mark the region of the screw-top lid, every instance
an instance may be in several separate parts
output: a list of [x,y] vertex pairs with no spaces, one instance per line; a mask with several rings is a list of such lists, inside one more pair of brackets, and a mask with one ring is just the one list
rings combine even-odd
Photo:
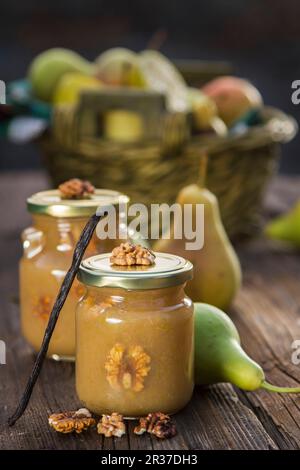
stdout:
[[27,207],[29,212],[37,214],[42,214],[57,217],[88,217],[95,213],[98,207],[113,205],[117,205],[121,202],[126,203],[130,200],[127,196],[116,191],[101,189],[96,189],[94,193],[87,198],[79,199],[64,199],[59,190],[49,190],[36,193],[27,199]]
[[179,256],[163,253],[155,252],[155,263],[148,266],[143,265],[123,266],[112,265],[110,262],[111,253],[106,253],[88,258],[81,263],[78,274],[78,279],[83,283],[87,285],[99,287],[117,287],[132,290],[143,290],[164,288],[182,284],[191,279],[192,279],[193,269],[192,263]]

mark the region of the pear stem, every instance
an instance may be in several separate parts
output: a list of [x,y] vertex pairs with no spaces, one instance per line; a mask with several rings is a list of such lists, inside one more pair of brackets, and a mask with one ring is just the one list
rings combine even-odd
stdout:
[[199,175],[198,179],[198,183],[197,183],[200,188],[204,188],[205,186],[206,178],[207,174],[208,156],[206,152],[203,152],[201,156],[200,162]]
[[267,390],[271,392],[286,393],[300,393],[300,387],[281,387],[270,384],[268,382],[264,381],[263,381],[261,385],[261,388]]

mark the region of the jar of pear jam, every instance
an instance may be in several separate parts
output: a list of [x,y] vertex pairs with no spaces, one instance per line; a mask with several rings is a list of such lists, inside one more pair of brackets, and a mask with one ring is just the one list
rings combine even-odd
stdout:
[[[23,256],[20,262],[20,297],[21,327],[23,335],[35,351],[39,350],[53,305],[64,277],[72,262],[73,250],[88,219],[100,206],[114,204],[117,212],[119,201],[125,202],[126,196],[114,191],[104,190],[96,190],[91,199],[73,200],[61,199],[59,191],[53,190],[37,193],[27,200],[27,207],[32,216],[32,226],[24,230],[22,234],[23,248]],[[75,354],[75,310],[78,300],[83,294],[85,290],[81,283],[75,280],[55,327],[48,351],[48,356],[58,360],[74,360]],[[86,252],[85,257],[109,251],[121,241],[117,240],[100,240],[95,232]]]
[[111,266],[109,254],[92,257],[82,262],[78,275],[79,280],[87,287],[86,295],[78,302],[76,314],[76,387],[78,396],[87,408],[98,414],[118,412],[127,417],[136,417],[157,411],[168,413],[174,413],[184,407],[191,398],[194,385],[193,372],[194,336],[193,303],[184,293],[185,284],[192,276],[192,264],[180,257],[168,254],[156,253],[155,265],[149,266]]

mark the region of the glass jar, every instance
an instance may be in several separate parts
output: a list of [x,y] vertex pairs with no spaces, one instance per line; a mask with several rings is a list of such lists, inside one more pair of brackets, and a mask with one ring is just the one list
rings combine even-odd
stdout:
[[[113,191],[97,190],[91,199],[73,200],[61,200],[58,190],[39,192],[27,200],[28,211],[32,213],[33,225],[22,232],[23,250],[23,256],[20,262],[20,305],[22,334],[35,351],[39,350],[53,305],[64,277],[72,262],[73,250],[88,219],[96,210],[99,206],[112,204],[117,207],[121,197],[123,202],[129,201],[125,196]],[[75,309],[78,301],[85,291],[84,287],[79,281],[75,280],[58,320],[48,350],[48,356],[55,359],[74,360],[75,354]],[[117,240],[100,240],[95,232],[85,254],[85,257],[111,250],[121,241]]]
[[76,313],[76,387],[78,396],[87,408],[98,414],[118,412],[127,417],[136,417],[157,411],[168,413],[174,413],[186,405],[192,395],[194,383],[193,376],[194,336],[193,303],[184,293],[185,284],[192,276],[192,264],[180,257],[168,254],[156,253],[155,265],[122,267],[109,265],[109,254],[89,258],[82,263],[78,275],[79,280],[87,286],[86,294],[79,302]]

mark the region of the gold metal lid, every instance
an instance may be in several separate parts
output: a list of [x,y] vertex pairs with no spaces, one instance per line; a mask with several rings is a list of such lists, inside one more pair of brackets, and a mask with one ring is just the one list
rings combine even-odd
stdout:
[[156,252],[155,264],[148,266],[143,266],[139,265],[131,266],[121,266],[111,265],[110,260],[111,253],[106,253],[88,258],[81,263],[78,274],[78,279],[83,283],[87,285],[99,287],[114,287],[123,288],[129,290],[143,290],[164,288],[182,284],[191,279],[192,279],[193,269],[192,263],[179,256],[165,253],[160,253]]
[[94,194],[85,199],[63,199],[59,190],[49,190],[36,193],[27,199],[27,205],[28,211],[32,213],[48,215],[54,217],[88,217],[95,213],[98,207],[120,204],[120,202],[126,203],[130,200],[127,196],[116,191],[101,189],[96,189]]

